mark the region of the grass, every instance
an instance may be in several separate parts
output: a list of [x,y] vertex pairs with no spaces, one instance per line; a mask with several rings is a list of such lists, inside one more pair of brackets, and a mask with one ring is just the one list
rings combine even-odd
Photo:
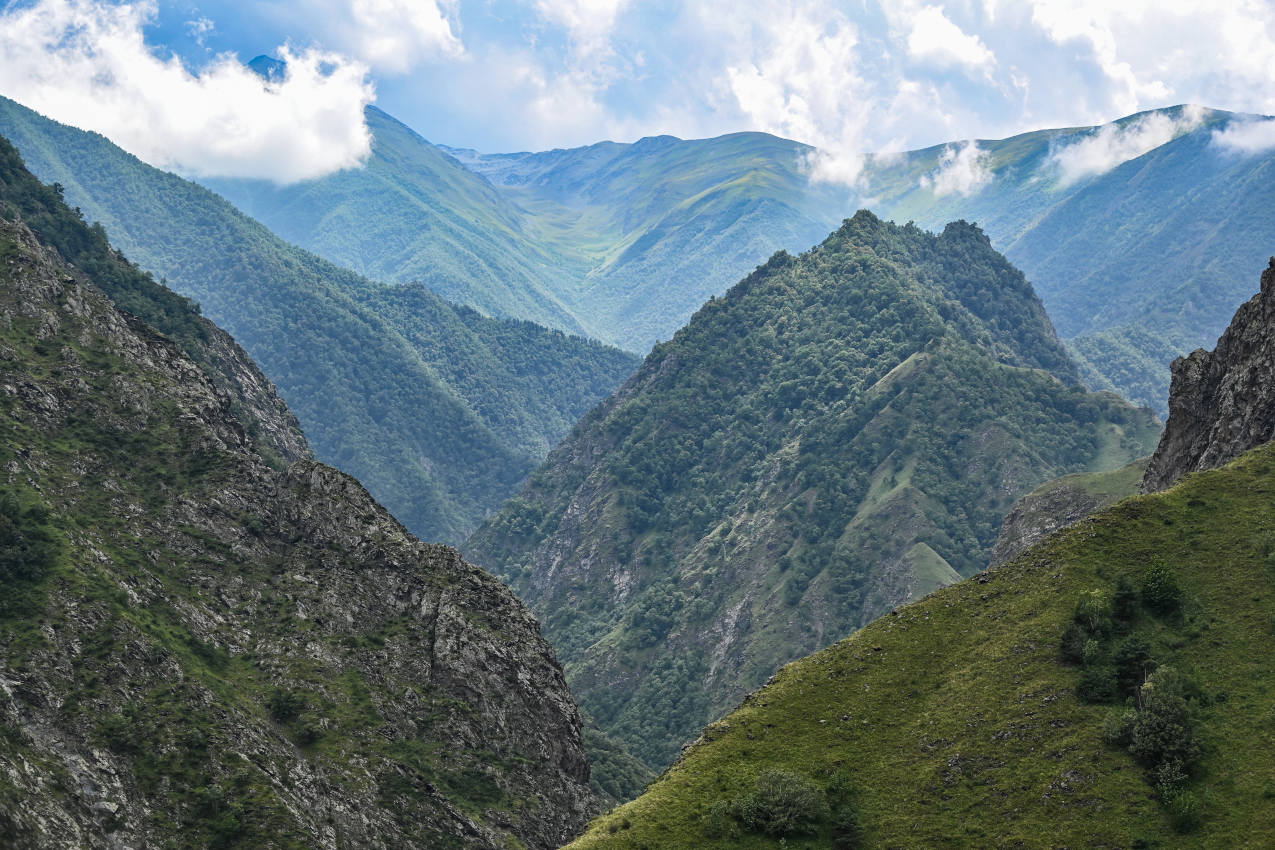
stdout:
[[[779,767],[827,784],[838,771],[849,771],[857,787],[867,846],[1267,847],[1275,843],[1275,772],[1270,755],[1275,747],[1275,637],[1271,614],[1275,577],[1269,554],[1275,550],[1275,448],[1267,446],[1218,471],[1194,475],[1168,493],[1130,498],[995,570],[900,609],[826,650],[788,666],[726,719],[708,728],[698,743],[637,800],[600,817],[572,848],[776,847],[780,839],[745,833],[735,838],[709,838],[705,830],[709,808],[747,792],[762,771]],[[1160,653],[1193,675],[1201,692],[1194,712],[1205,755],[1190,788],[1203,803],[1204,817],[1195,834],[1177,835],[1142,770],[1124,750],[1104,745],[1099,730],[1110,706],[1084,704],[1074,695],[1079,671],[1060,662],[1059,639],[1080,595],[1096,587],[1109,591],[1121,575],[1138,582],[1154,559],[1173,565],[1186,594],[1181,620],[1144,619],[1140,627]],[[786,838],[788,848],[831,846],[827,823],[816,836]]]

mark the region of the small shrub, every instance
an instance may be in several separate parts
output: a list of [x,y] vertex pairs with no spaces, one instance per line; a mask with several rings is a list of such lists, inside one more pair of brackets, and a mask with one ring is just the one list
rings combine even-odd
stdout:
[[1175,762],[1184,770],[1189,770],[1199,755],[1199,748],[1194,738],[1189,708],[1186,701],[1184,680],[1174,668],[1165,666],[1158,669],[1139,690],[1141,708],[1132,732],[1129,750],[1145,766],[1154,769],[1166,762]]
[[1182,593],[1176,574],[1173,569],[1161,563],[1156,563],[1147,570],[1142,583],[1142,596],[1144,604],[1150,609],[1162,615],[1172,615],[1180,610]]
[[1116,697],[1116,682],[1114,670],[1110,666],[1102,665],[1091,665],[1083,668],[1076,690],[1078,698],[1087,703],[1104,703],[1111,702]]
[[1082,596],[1078,602],[1073,620],[1084,629],[1088,637],[1102,637],[1109,633],[1111,626],[1111,605],[1101,590],[1092,590]]
[[[706,837],[713,839],[731,839],[738,838],[741,832],[735,818],[735,808],[729,801],[719,800],[711,805],[705,819],[704,833]],[[613,833],[618,832],[618,826],[613,822],[609,830]]]
[[1152,658],[1150,645],[1141,638],[1131,636],[1120,642],[1114,651],[1112,658],[1116,673],[1117,691],[1120,696],[1130,696],[1135,695],[1148,676],[1155,668],[1156,664]]
[[739,799],[738,810],[740,820],[748,829],[774,837],[808,834],[815,831],[820,820],[826,815],[827,806],[823,790],[802,775],[780,770],[767,770],[760,774],[757,780],[756,790]]
[[1136,618],[1140,597],[1139,589],[1127,576],[1121,575],[1118,579],[1112,599],[1112,618],[1120,623],[1129,624]]
[[306,707],[305,699],[301,694],[282,688],[277,687],[272,689],[267,704],[270,715],[276,722],[286,723],[296,718]]
[[1137,711],[1131,708],[1119,710],[1113,710],[1104,718],[1102,729],[1103,740],[1108,744],[1114,746],[1127,747],[1131,741],[1133,728],[1137,721],[1138,715]]

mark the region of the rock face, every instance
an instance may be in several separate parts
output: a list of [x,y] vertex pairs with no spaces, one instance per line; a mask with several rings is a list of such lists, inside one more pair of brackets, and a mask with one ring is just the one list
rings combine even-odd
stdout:
[[[211,333],[207,361],[219,364],[211,375],[171,340],[116,306],[21,223],[3,222],[0,226],[0,508],[0,582],[0,844],[12,848],[271,847],[443,848],[557,847],[581,829],[592,804],[578,712],[537,622],[506,588],[448,548],[418,542],[350,477],[311,460],[293,420],[266,381],[225,334]],[[34,558],[30,541],[40,539],[53,556]]]
[[1008,562],[1020,553],[1059,531],[1136,492],[1150,458],[1143,458],[1115,471],[1069,475],[1046,483],[1018,501],[1006,517],[989,560],[989,566],[994,567]]
[[1173,362],[1168,419],[1163,436],[1149,465],[1142,484],[1143,493],[1166,489],[1186,473],[1219,467],[1248,450],[1275,438],[1275,301],[1275,256],[1267,269],[1262,273],[1260,293],[1240,307],[1212,353],[1201,349]]

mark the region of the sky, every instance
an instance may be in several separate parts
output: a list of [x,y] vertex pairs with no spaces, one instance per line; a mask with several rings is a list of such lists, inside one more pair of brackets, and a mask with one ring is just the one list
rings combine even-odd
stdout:
[[[1053,127],[1099,124],[1143,110],[1184,103],[1250,113],[1275,114],[1275,0],[919,0],[816,2],[809,0],[254,0],[12,0],[0,6],[0,92],[58,120],[100,132],[146,161],[192,176],[247,176],[291,183],[359,164],[370,150],[361,110],[374,103],[434,142],[491,152],[549,149],[668,133],[688,139],[758,129],[819,147],[816,177],[853,183],[866,151],[895,151]],[[1275,124],[1256,122],[1231,129],[1227,145],[1257,150],[1275,146]],[[1133,134],[1113,135],[1098,146],[1106,157],[1180,129],[1142,123]],[[978,146],[968,141],[947,150],[952,178],[978,181]],[[242,66],[259,53],[287,60],[287,78],[267,84]],[[1093,166],[1080,150],[1063,167],[1080,176]]]

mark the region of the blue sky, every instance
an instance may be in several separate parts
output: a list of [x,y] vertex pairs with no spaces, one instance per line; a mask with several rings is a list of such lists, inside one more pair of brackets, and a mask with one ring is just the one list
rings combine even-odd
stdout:
[[[853,179],[857,152],[921,147],[950,140],[999,137],[1042,127],[1101,123],[1143,109],[1189,102],[1238,111],[1275,114],[1275,7],[1256,0],[1123,0],[917,0],[825,2],[574,0],[309,0],[237,2],[222,0],[18,0],[0,12],[0,92],[61,120],[100,131],[147,160],[192,174],[237,174],[295,180],[359,162],[368,140],[357,116],[372,101],[436,142],[488,151],[539,149],[665,133],[694,138],[753,128],[805,141],[827,152],[828,173]],[[235,67],[257,54],[288,55],[296,77],[267,93]]]

